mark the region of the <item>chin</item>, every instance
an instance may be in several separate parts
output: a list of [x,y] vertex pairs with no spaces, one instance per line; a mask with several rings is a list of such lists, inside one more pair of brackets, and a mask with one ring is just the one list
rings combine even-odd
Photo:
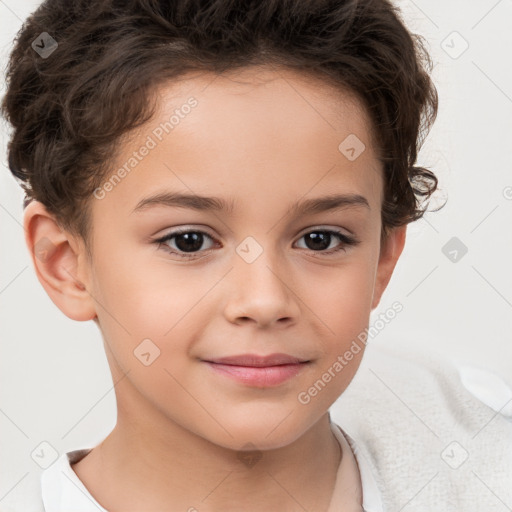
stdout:
[[237,451],[246,451],[257,450],[262,451],[282,448],[289,445],[299,438],[315,422],[304,417],[301,422],[294,414],[265,415],[261,413],[257,415],[253,415],[238,421],[224,421],[223,426],[229,433],[228,435],[223,429],[221,434],[217,427],[216,432],[221,435],[212,436],[212,431],[205,437],[211,442],[220,446]]

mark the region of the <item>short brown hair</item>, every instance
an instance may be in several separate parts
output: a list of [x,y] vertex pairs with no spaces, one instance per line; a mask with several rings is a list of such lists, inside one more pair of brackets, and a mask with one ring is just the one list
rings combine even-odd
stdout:
[[[122,135],[148,121],[154,112],[150,94],[154,87],[192,70],[220,72],[257,64],[275,64],[318,76],[356,94],[369,113],[385,175],[384,200],[382,210],[383,233],[389,228],[415,221],[424,215],[427,200],[437,188],[437,178],[429,169],[415,166],[418,152],[437,115],[438,101],[437,91],[429,75],[432,63],[420,36],[409,33],[401,20],[399,10],[387,0],[46,0],[25,22],[17,36],[7,69],[7,91],[2,103],[2,113],[14,127],[8,147],[9,168],[26,193],[25,204],[32,199],[40,200],[64,228],[88,240],[91,196],[108,174]],[[30,46],[45,31],[57,40],[58,47],[44,59]]]

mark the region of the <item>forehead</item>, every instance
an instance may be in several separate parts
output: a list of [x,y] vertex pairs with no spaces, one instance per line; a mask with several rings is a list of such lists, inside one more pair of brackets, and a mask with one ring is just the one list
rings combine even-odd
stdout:
[[[222,74],[192,72],[154,89],[157,107],[153,118],[126,138],[110,176],[123,167],[126,171],[99,206],[106,216],[109,206],[114,214],[128,214],[143,197],[167,190],[208,195],[223,196],[237,208],[256,203],[261,207],[261,198],[266,197],[268,207],[290,199],[290,204],[300,197],[343,190],[368,196],[369,202],[378,203],[382,195],[382,180],[380,164],[374,152],[368,116],[355,95],[334,87],[316,77],[281,68],[253,67]],[[132,156],[134,152],[145,153],[142,158]]]
[[[315,136],[335,142],[349,133],[358,135],[369,149],[373,149],[372,126],[366,110],[357,96],[346,88],[337,87],[310,73],[302,73],[288,68],[261,66],[253,66],[219,74],[200,72],[192,72],[171,83],[164,84],[155,89],[158,105],[155,121],[164,122],[171,119],[177,110],[180,118],[174,119],[175,127],[181,123],[181,132],[193,129],[195,140],[200,141],[203,134],[209,141],[244,126],[238,137],[223,140],[224,144],[236,144],[246,135],[255,135],[254,144],[261,142],[260,149],[267,149],[269,141],[309,138]],[[187,110],[186,103],[192,96],[196,100],[199,108],[194,107],[193,112],[186,112],[184,116],[179,110]]]

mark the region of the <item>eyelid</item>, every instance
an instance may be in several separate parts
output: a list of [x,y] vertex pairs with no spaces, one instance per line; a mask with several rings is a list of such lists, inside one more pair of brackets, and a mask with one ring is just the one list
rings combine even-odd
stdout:
[[336,226],[326,225],[315,225],[308,227],[303,230],[299,232],[298,238],[299,238],[310,232],[315,231],[326,231],[338,233],[349,238],[355,238],[355,234],[349,230],[345,228],[341,228]]
[[211,233],[207,227],[202,225],[183,225],[181,226],[177,226],[172,228],[168,228],[162,235],[158,235],[151,237],[150,241],[157,241],[164,238],[174,235],[178,235],[184,233],[193,232],[197,232],[202,233],[208,235],[211,239],[216,239],[217,237]]

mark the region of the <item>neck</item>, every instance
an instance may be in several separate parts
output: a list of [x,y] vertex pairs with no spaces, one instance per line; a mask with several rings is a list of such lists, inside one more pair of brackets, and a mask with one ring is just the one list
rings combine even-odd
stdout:
[[104,441],[72,468],[99,504],[107,510],[122,510],[126,512],[145,510],[159,511],[177,510],[193,512],[213,512],[277,510],[327,512],[342,454],[331,427],[329,413],[325,414],[295,441],[283,447],[263,451],[241,452],[215,444],[173,421],[139,397],[135,401],[133,393],[131,401],[118,402],[118,420],[116,426]]

